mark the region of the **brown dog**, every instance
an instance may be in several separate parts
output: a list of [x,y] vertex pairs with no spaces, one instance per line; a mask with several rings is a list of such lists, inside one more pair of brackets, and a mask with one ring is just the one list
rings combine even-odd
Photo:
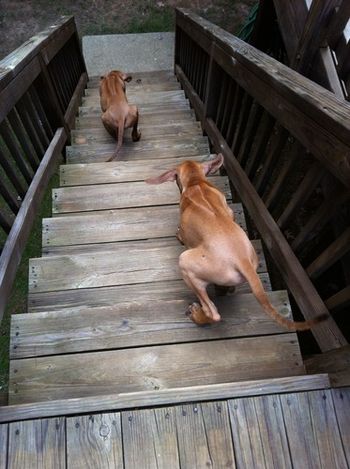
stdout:
[[281,325],[292,331],[308,329],[328,316],[321,316],[305,322],[297,322],[291,321],[281,316],[270,303],[256,270],[258,265],[258,257],[252,245],[245,232],[234,222],[233,213],[226,202],[225,196],[208,181],[205,176],[217,171],[223,163],[223,157],[220,153],[214,160],[203,163],[187,161],[157,177],[145,180],[151,184],[159,184],[169,181],[176,181],[181,193],[180,206],[180,226],[176,237],[189,249],[180,254],[179,265],[184,281],[194,291],[200,302],[189,306],[190,317],[198,325],[215,322],[221,319],[216,307],[207,294],[206,288],[210,284],[215,284],[225,291],[248,280],[253,293],[265,311],[269,315]]
[[106,75],[101,77],[100,86],[100,102],[103,113],[101,117],[103,124],[107,131],[115,138],[117,138],[117,145],[115,153],[108,161],[111,161],[117,157],[123,142],[124,129],[133,127],[132,134],[132,141],[138,141],[142,134],[137,130],[138,122],[138,110],[136,106],[128,104],[125,92],[125,82],[130,82],[133,78],[120,71],[111,71]]

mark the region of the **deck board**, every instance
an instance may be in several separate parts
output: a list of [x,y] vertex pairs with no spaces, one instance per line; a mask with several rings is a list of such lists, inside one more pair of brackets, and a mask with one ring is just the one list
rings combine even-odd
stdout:
[[61,468],[65,467],[65,418],[53,418],[51,419],[43,419],[28,421],[11,423],[9,426],[9,439],[7,469],[30,468],[45,469],[53,467]]
[[143,181],[147,178],[160,174],[187,160],[193,160],[201,162],[208,160],[209,158],[207,154],[201,155],[180,156],[171,158],[128,161],[115,161],[111,162],[107,165],[103,163],[75,164],[64,165],[60,167],[60,184],[62,187],[71,186],[79,186],[138,181]]
[[163,468],[170,467],[175,469],[180,467],[177,429],[175,417],[175,412],[173,408],[161,408],[159,409],[149,409],[138,411],[128,411],[122,412],[123,434],[123,443],[125,467],[136,468]]
[[134,348],[118,350],[12,360],[10,366],[10,379],[9,400],[10,404],[48,400],[110,394],[114,392],[133,392],[154,389],[167,389],[205,384],[221,383],[304,374],[304,370],[297,341],[294,334],[288,334],[236,339]]
[[[120,241],[167,237],[175,236],[179,222],[179,209],[177,204],[172,206],[146,207],[103,211],[92,214],[80,215],[72,215],[43,219],[43,235],[42,240],[44,249],[48,247],[98,243],[107,243]],[[246,227],[242,208],[240,204],[231,205],[237,222],[244,230]]]
[[[214,325],[199,328],[184,315],[190,302],[185,299],[170,300],[142,301],[136,298],[118,306],[94,308],[78,311],[36,313],[16,315],[12,317],[12,330],[10,351],[12,359],[37,356],[123,348],[159,344],[179,343],[238,337],[280,334],[287,331],[261,311],[261,307],[252,294],[216,297],[215,302],[222,317],[222,321]],[[286,291],[268,293],[270,300],[279,313],[286,317],[291,317],[291,312]]]
[[92,468],[104,468],[111,467],[114,469],[123,469],[123,453],[121,421],[120,413],[109,413],[86,416],[88,415],[68,418],[66,422],[67,448],[67,468],[81,469]]

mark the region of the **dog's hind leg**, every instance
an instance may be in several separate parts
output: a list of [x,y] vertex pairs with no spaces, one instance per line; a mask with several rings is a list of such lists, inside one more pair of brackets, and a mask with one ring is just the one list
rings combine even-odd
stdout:
[[189,316],[192,321],[199,325],[202,325],[220,321],[221,318],[215,305],[210,299],[206,290],[208,283],[200,279],[192,270],[192,266],[198,265],[196,262],[197,254],[194,249],[183,252],[180,256],[179,261],[180,268],[184,281],[188,286],[196,295],[200,302],[200,305],[196,303],[191,304],[188,309]]

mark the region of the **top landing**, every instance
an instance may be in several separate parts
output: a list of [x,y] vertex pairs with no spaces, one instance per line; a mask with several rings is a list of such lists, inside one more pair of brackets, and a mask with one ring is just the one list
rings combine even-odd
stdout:
[[175,34],[172,32],[158,32],[156,33],[122,34],[114,35],[84,36],[82,40],[83,52],[89,76],[94,76],[99,75],[113,69],[121,70],[129,72],[143,72],[169,69],[173,69],[174,45],[174,40]]

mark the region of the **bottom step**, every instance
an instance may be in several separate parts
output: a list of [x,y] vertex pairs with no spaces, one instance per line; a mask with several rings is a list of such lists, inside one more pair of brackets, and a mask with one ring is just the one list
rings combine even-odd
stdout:
[[10,404],[108,394],[119,392],[123,393],[157,389],[174,388],[190,386],[299,375],[304,373],[297,337],[295,333],[262,337],[146,347],[114,351],[12,360],[10,368],[10,381],[9,400]]

